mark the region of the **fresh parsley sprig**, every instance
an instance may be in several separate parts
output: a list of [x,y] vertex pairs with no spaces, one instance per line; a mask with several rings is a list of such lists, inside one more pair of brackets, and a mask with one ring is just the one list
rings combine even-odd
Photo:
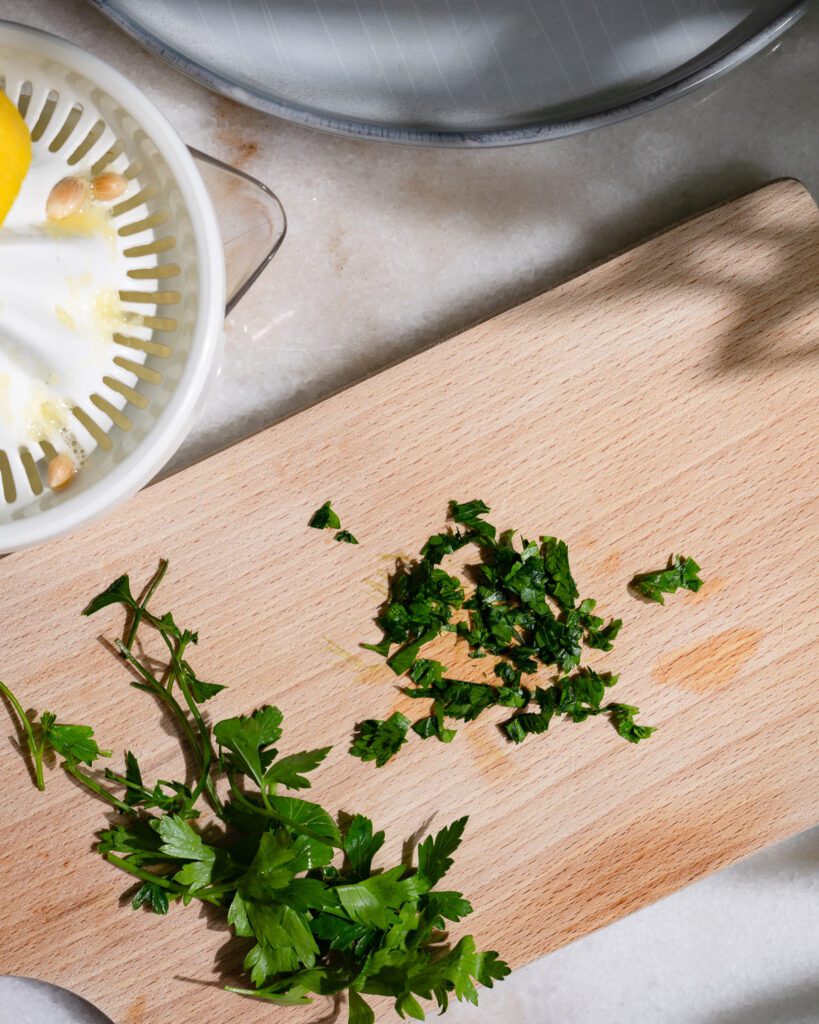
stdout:
[[[121,813],[118,821],[99,835],[98,852],[136,883],[130,905],[165,916],[174,902],[202,901],[223,912],[236,937],[246,940],[245,983],[228,986],[230,992],[280,1005],[309,1004],[315,995],[348,994],[348,1024],[373,1024],[374,1014],[366,995],[391,996],[399,1015],[425,1018],[421,1000],[433,1000],[443,1012],[452,997],[477,1003],[477,985],[491,986],[510,972],[496,952],[479,952],[471,935],[450,944],[446,930],[473,911],[461,893],[436,889],[452,863],[468,819],[461,818],[420,844],[416,869],[403,863],[385,869],[373,866],[386,837],[364,815],[347,816],[340,825],[321,805],[280,791],[310,788],[309,776],[331,752],[327,747],[280,755],[283,713],[272,705],[210,724],[202,705],[225,688],[199,679],[187,659],[198,633],[179,627],[170,613],[155,615],[148,606],[168,567],[163,561],[141,600],[134,598],[127,575],[119,578],[86,607],[86,615],[121,604],[130,617],[125,640],[116,646],[135,676],[132,685],[158,699],[171,714],[195,762],[192,779],[146,782],[135,753],[126,751],[122,773],[107,769],[102,782],[82,771],[80,781]],[[39,723],[26,714],[8,687],[0,684],[27,738],[41,789],[43,753],[51,748],[64,756],[63,767],[73,775],[102,755],[88,726],[59,725],[51,714],[43,714]],[[382,764],[405,738],[409,721],[398,714],[362,733],[362,756]],[[139,630],[147,628],[159,633],[168,654],[161,671],[137,654]]]
[[[178,809],[183,814],[194,806],[201,793],[205,792],[212,807],[218,812],[220,800],[210,774],[210,767],[214,760],[214,752],[209,733],[198,706],[220,692],[225,687],[198,679],[186,657],[189,646],[198,644],[198,632],[179,628],[170,612],[158,616],[150,612],[147,606],[165,575],[169,563],[163,559],[146,589],[144,598],[139,602],[132,594],[128,575],[120,576],[105,590],[92,599],[83,611],[83,615],[90,616],[109,606],[118,604],[124,607],[131,617],[126,642],[118,640],[114,643],[121,656],[135,672],[137,679],[133,685],[157,698],[167,709],[182,731],[192,755],[199,764],[200,774],[188,797]],[[166,678],[158,677],[146,661],[137,657],[133,650],[138,631],[143,623],[150,625],[160,636],[168,651]]]
[[46,754],[50,751],[64,757],[64,767],[77,776],[85,775],[78,768],[79,764],[93,765],[99,757],[110,757],[112,752],[100,750],[94,737],[93,729],[85,725],[60,724],[55,714],[45,711],[37,718],[36,714],[27,713],[9,687],[0,680],[0,692],[7,700],[19,725],[32,760],[37,788],[42,791],[45,787],[43,766]]

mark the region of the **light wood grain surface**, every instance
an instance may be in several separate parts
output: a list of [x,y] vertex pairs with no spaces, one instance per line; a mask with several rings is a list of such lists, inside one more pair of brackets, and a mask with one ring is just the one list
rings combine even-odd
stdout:
[[[409,835],[469,813],[467,837],[448,884],[464,890],[477,909],[467,924],[478,940],[519,966],[764,845],[815,823],[819,815],[819,712],[815,697],[819,288],[819,213],[800,185],[784,181],[704,216],[143,492],[120,511],[82,534],[0,562],[0,673],[28,705],[94,724],[104,746],[135,749],[149,777],[179,769],[177,746],[149,697],[128,688],[129,675],[105,645],[123,625],[116,609],[86,621],[78,615],[86,600],[124,570],[141,584],[164,555],[172,565],[157,604],[202,634],[195,662],[203,677],[229,685],[207,708],[217,718],[275,701],[285,712],[284,752],[333,742],[336,748],[314,778],[313,796],[329,807],[365,812],[389,832],[391,855]],[[624,743],[604,721],[558,724],[516,748],[505,743],[489,716],[462,728],[451,746],[415,740],[381,771],[345,753],[354,722],[410,705],[379,658],[357,647],[378,634],[371,622],[396,555],[411,555],[443,521],[448,498],[487,500],[497,525],[566,538],[581,591],[626,622],[615,651],[596,660],[621,675],[615,698],[639,705],[658,734],[639,747]],[[291,1011],[238,1000],[219,989],[242,950],[209,912],[175,906],[166,920],[131,911],[119,898],[127,880],[90,850],[106,810],[54,771],[42,796],[34,791],[7,724],[0,745],[2,801],[0,972],[35,976],[74,988],[122,1024],[190,1024],[220,1020],[314,1021],[331,1013],[330,1005]],[[708,581],[700,593],[672,596],[665,608],[638,602],[626,590],[632,574],[659,565],[674,550],[696,556]],[[305,527],[311,511],[329,497],[362,543],[356,548]],[[441,645],[451,668],[482,679],[481,662],[471,663]]]

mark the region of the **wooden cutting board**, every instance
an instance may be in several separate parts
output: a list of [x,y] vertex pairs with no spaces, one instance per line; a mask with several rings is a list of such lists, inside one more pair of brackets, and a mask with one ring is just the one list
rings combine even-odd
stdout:
[[[172,565],[157,605],[202,633],[195,663],[203,676],[229,685],[207,708],[218,718],[274,701],[285,711],[285,751],[333,742],[335,749],[315,778],[313,795],[328,807],[366,812],[387,830],[396,856],[402,840],[468,813],[471,825],[448,883],[465,891],[478,910],[468,924],[481,945],[497,949],[517,967],[819,819],[819,704],[816,699],[816,604],[819,281],[819,213],[801,185],[782,181],[683,225],[578,278],[143,492],[120,511],[79,535],[2,561],[0,672],[28,706],[57,709],[65,720],[91,721],[106,747],[137,750],[149,776],[174,771],[176,743],[150,699],[128,687],[129,675],[106,646],[122,625],[116,609],[88,621],[78,615],[86,600],[124,570],[140,585],[164,555]],[[381,661],[357,645],[378,636],[372,621],[396,555],[412,555],[443,522],[448,498],[487,500],[497,525],[567,538],[581,590],[626,623],[615,651],[598,662],[621,673],[616,698],[639,705],[658,734],[638,747],[623,742],[605,722],[558,723],[545,735],[511,747],[487,719],[464,727],[450,746],[416,740],[380,771],[346,754],[353,722],[409,706]],[[243,951],[216,920],[198,908],[174,907],[167,920],[132,911],[119,899],[127,880],[90,850],[106,811],[55,771],[43,796],[34,791],[5,724],[0,745],[2,804],[0,971],[43,978],[76,989],[122,1024],[198,1024],[203,1021],[317,1020],[328,1008],[289,1011],[237,1000],[219,988]],[[633,573],[660,565],[672,551],[696,556],[707,582],[699,594],[676,594],[664,607],[638,602],[626,590]],[[357,548],[305,527],[311,511],[329,497],[361,542]],[[482,665],[447,651],[450,667],[482,679]]]

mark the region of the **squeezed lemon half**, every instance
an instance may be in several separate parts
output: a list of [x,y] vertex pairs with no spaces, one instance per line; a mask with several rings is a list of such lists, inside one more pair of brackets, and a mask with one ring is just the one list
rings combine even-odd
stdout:
[[31,141],[28,129],[17,109],[4,93],[0,90],[0,224],[1,226],[17,195],[31,163]]

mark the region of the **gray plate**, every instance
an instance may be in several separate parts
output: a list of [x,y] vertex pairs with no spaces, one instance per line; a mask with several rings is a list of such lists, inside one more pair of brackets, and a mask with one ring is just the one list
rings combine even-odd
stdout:
[[305,125],[356,136],[400,142],[471,146],[519,143],[568,134],[626,117],[668,100],[747,58],[777,37],[806,9],[807,0],[616,0],[90,0],[143,45],[204,84],[243,103]]

